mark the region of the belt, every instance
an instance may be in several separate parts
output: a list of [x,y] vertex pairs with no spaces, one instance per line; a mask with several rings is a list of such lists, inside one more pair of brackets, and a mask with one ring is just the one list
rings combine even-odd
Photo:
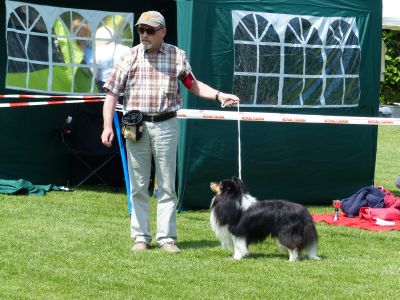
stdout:
[[148,122],[159,122],[163,121],[176,117],[176,111],[171,111],[173,112],[169,112],[158,114],[143,114],[143,121]]

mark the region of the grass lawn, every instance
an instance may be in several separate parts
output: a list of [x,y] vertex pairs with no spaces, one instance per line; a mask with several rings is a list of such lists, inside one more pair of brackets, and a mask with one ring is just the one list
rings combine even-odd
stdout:
[[[400,292],[400,236],[398,231],[376,232],[316,223],[320,238],[319,251],[322,261],[287,262],[287,256],[279,251],[272,240],[251,247],[252,254],[248,259],[234,261],[228,252],[220,247],[210,229],[208,211],[187,212],[178,215],[179,246],[184,250],[180,255],[172,255],[155,248],[148,252],[135,254],[130,252],[129,221],[125,194],[112,192],[106,188],[87,188],[71,192],[48,192],[45,197],[11,196],[0,195],[0,299],[398,299]],[[400,170],[400,128],[393,126],[379,127],[379,140],[376,173],[376,182],[400,196],[399,190],[395,190],[394,181]],[[331,206],[311,206],[310,212],[332,212]],[[152,228],[154,228],[155,201],[152,205]]]

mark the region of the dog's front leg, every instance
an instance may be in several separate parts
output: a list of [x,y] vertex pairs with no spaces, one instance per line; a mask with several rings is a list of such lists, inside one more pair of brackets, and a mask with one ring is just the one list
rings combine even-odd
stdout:
[[299,260],[299,253],[297,249],[295,248],[296,249],[291,250],[293,249],[288,249],[289,257],[289,261],[295,261]]
[[237,237],[233,236],[233,241],[234,249],[233,258],[237,260],[239,260],[244,257],[248,256],[249,253],[247,244],[246,239],[239,237]]

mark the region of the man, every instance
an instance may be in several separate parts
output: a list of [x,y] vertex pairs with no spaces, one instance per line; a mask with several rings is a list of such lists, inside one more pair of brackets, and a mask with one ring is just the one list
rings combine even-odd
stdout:
[[138,110],[143,113],[144,127],[141,139],[135,142],[130,140],[126,140],[128,167],[130,179],[132,208],[131,223],[131,235],[135,242],[131,251],[143,251],[150,248],[152,237],[150,228],[149,213],[150,206],[148,188],[150,178],[151,162],[152,154],[155,161],[155,173],[158,189],[157,218],[157,227],[156,240],[159,247],[170,253],[179,253],[180,249],[175,245],[176,239],[176,210],[177,198],[175,190],[176,162],[176,157],[178,134],[178,124],[175,111],[181,108],[181,97],[178,90],[179,80],[194,94],[203,98],[219,102],[224,106],[235,106],[239,100],[237,96],[220,92],[195,79],[191,71],[190,65],[183,51],[178,48],[163,41],[166,34],[165,18],[158,12],[149,11],[142,14],[136,24],[141,43],[133,48],[121,57],[104,86],[107,93],[103,109],[104,127],[101,138],[104,145],[111,146],[114,136],[112,125],[113,116],[119,93],[124,92],[124,110]]

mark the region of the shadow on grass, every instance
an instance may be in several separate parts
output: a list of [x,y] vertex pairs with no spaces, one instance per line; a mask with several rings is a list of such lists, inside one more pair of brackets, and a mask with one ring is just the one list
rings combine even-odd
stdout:
[[178,242],[178,246],[183,249],[194,249],[209,248],[220,247],[220,243],[218,241],[202,240],[194,240],[192,241],[180,241]]
[[[263,253],[259,252],[255,253],[250,252],[250,254],[246,259],[250,260],[255,259],[253,260],[260,259],[276,259],[278,258],[283,260],[288,261],[289,257],[288,254],[282,253]],[[316,260],[312,260],[307,257],[302,257],[304,258],[300,258],[299,261],[318,261]],[[321,260],[324,260],[325,258],[324,256],[320,256]]]
[[[181,241],[177,244],[182,250],[195,249],[216,248],[220,248],[222,247],[218,241],[204,240],[195,240],[191,241]],[[281,253],[259,252],[261,251],[253,252],[250,250],[250,255],[244,259],[248,260],[271,259],[279,259],[287,262],[289,257],[287,253]],[[308,257],[304,257],[299,260],[302,261],[312,261]],[[325,258],[324,256],[320,256],[323,261]],[[231,256],[231,254],[227,254],[227,257]],[[229,252],[229,250],[225,250]]]

